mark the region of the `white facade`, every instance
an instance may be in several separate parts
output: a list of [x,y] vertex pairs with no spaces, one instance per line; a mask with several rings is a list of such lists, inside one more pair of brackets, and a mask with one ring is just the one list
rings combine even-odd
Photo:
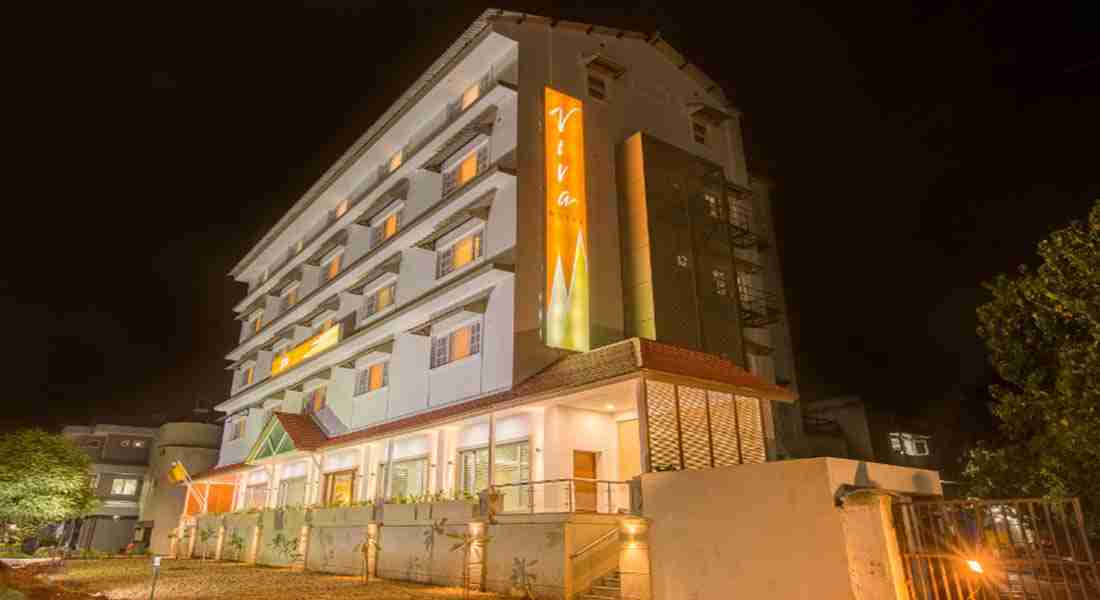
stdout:
[[[249,291],[235,308],[241,321],[240,344],[228,354],[234,379],[229,397],[216,407],[227,415],[218,466],[237,485],[235,505],[279,502],[281,481],[304,479],[306,504],[327,502],[345,491],[341,473],[349,472],[355,500],[470,490],[470,477],[480,486],[564,479],[623,481],[639,474],[646,463],[639,435],[643,378],[610,379],[593,389],[570,388],[495,410],[450,411],[520,384],[566,355],[541,343],[544,248],[543,88],[552,87],[585,102],[585,150],[589,211],[593,348],[624,340],[618,204],[614,172],[616,145],[641,130],[720,166],[729,181],[748,188],[749,180],[736,112],[696,68],[676,63],[671,48],[634,33],[528,18],[522,22],[507,13],[489,11],[352,147],[231,272]],[[306,414],[328,440],[322,447],[265,454],[256,441],[274,426],[273,413]],[[575,490],[546,485],[511,500],[546,505],[579,502]],[[701,133],[693,113],[705,105],[731,116]],[[604,509],[622,501],[624,489],[607,486]],[[426,414],[424,422],[381,433],[384,427]],[[762,358],[753,371],[774,383],[773,369]],[[758,344],[768,344],[767,329],[750,334]],[[766,401],[759,426],[770,437]]]

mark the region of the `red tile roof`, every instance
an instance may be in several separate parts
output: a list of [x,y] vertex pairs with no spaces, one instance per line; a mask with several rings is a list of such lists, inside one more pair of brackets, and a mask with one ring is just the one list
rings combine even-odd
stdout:
[[242,469],[248,466],[243,462],[239,462],[213,468],[192,476],[192,480],[196,481],[202,479],[208,479],[222,475]]
[[710,354],[639,338],[639,349],[643,368],[666,373],[712,381],[745,388],[753,391],[762,397],[775,400],[784,400],[793,401],[796,397],[790,390],[768,383],[730,361]]
[[274,412],[273,414],[278,420],[291,439],[296,449],[302,451],[312,451],[323,445],[327,439],[324,433],[311,416],[282,412]]

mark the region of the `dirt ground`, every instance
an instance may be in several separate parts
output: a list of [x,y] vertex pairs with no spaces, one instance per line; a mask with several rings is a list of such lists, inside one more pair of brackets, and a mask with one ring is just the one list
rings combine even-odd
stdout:
[[[155,598],[159,600],[193,600],[221,598],[237,600],[324,600],[328,599],[355,600],[458,600],[464,597],[461,588],[446,588],[394,581],[376,581],[364,583],[361,577],[343,576],[225,562],[164,559],[157,582]],[[111,600],[145,600],[149,598],[152,571],[149,559],[108,559],[104,560],[69,560],[61,570],[55,570],[43,576],[54,583],[52,596],[34,594],[34,598],[88,598],[83,594],[103,594]],[[491,594],[470,593],[470,599],[495,600],[503,597]],[[28,589],[13,581],[11,586],[17,589]]]

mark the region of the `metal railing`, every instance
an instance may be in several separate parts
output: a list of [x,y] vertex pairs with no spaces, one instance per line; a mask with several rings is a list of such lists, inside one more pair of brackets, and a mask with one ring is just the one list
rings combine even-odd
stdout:
[[625,514],[631,509],[629,482],[576,478],[539,481],[502,484],[493,485],[493,489],[502,496],[502,513],[570,513]]
[[781,312],[779,299],[777,295],[771,292],[748,285],[738,284],[742,321],[746,326],[757,327],[777,322]]
[[924,501],[894,505],[895,526],[910,595],[913,600],[1000,600],[1004,599],[1039,600],[1082,600],[1100,597],[1100,568],[1095,561],[1078,499],[1013,499],[1007,500]]

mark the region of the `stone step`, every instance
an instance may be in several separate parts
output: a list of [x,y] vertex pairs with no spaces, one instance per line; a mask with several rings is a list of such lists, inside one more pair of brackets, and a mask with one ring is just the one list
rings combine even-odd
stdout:
[[586,593],[579,596],[584,600],[621,600],[621,594],[609,595],[599,595],[590,593]]
[[609,594],[617,596],[621,594],[621,587],[617,586],[595,585],[589,590],[593,593],[602,594]]

